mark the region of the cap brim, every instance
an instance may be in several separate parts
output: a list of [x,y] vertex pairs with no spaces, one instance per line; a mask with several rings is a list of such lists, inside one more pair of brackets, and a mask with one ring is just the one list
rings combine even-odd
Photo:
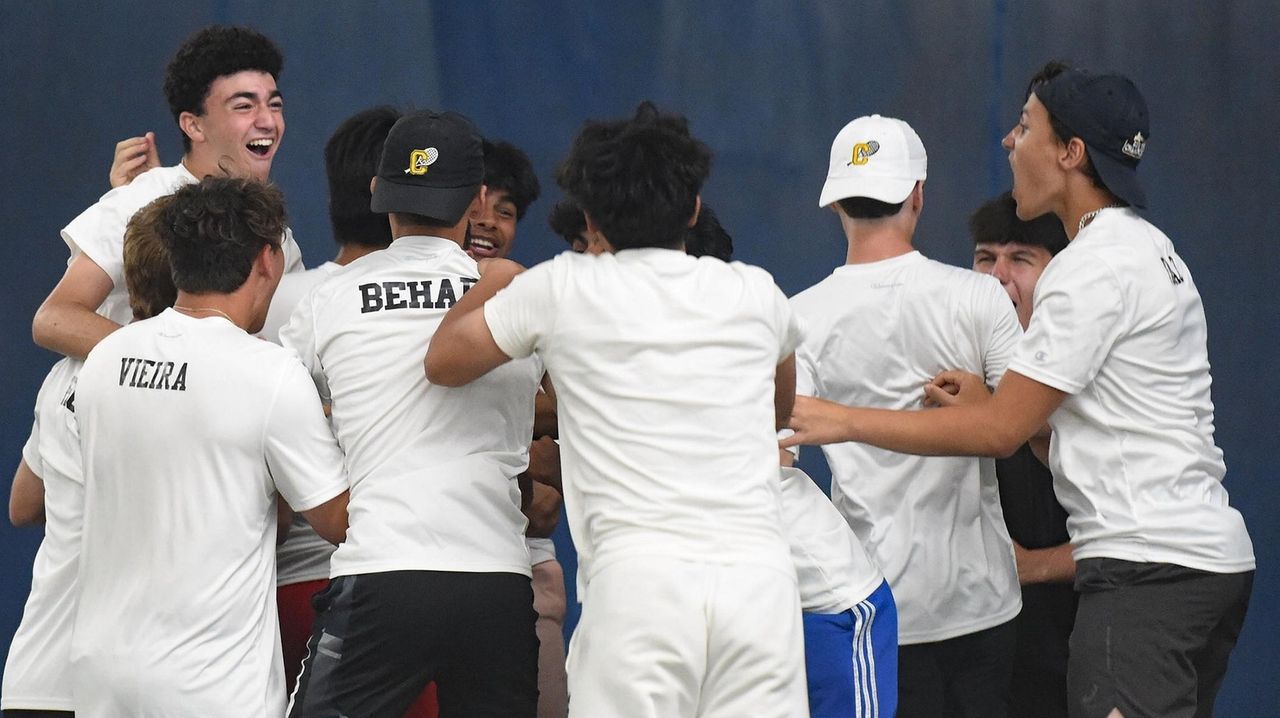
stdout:
[[824,208],[839,200],[854,197],[864,197],[891,204],[903,202],[910,194],[919,180],[913,179],[872,178],[862,177],[854,178],[848,177],[828,178],[823,187],[818,206]]
[[1086,146],[1089,158],[1106,187],[1111,193],[1131,206],[1146,209],[1146,196],[1136,174],[1136,167],[1114,158],[1101,151],[1094,151]]
[[420,215],[455,225],[463,216],[479,189],[479,185],[455,188],[429,188],[413,185],[403,185],[379,176],[373,192],[370,207],[374,213],[408,213]]

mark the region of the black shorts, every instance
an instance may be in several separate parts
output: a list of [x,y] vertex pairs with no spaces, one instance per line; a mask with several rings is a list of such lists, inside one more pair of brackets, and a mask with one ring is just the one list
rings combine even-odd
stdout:
[[316,623],[288,714],[292,718],[324,718],[346,716],[401,718],[429,681],[436,681],[440,718],[535,718],[537,706],[537,640],[530,578],[518,574],[421,571],[401,571],[337,577],[314,600]]
[[1213,704],[1246,614],[1254,573],[1217,574],[1170,564],[1133,562],[1107,558],[1091,558],[1077,562],[1076,587],[1081,594],[1074,630],[1071,637],[1068,682],[1072,718],[1103,718],[1116,708],[1127,718],[1154,716],[1165,718],[1200,718],[1212,715]]
[[991,628],[940,641],[899,646],[898,701],[897,718],[1003,718],[1007,715],[1008,690],[1012,673],[1015,638],[1015,625],[1012,620]]

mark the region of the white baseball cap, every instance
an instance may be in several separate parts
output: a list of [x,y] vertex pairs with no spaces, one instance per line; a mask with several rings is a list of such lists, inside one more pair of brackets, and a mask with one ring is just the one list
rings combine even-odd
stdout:
[[839,200],[851,197],[865,197],[893,204],[905,201],[918,181],[926,179],[927,159],[925,149],[918,135],[906,122],[893,118],[872,115],[857,118],[846,125],[835,137],[831,149],[829,174],[820,194],[819,207],[826,207]]

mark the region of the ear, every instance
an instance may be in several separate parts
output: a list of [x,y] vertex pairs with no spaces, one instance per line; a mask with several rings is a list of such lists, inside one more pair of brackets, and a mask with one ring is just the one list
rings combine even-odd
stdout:
[[199,143],[205,140],[202,129],[202,122],[200,117],[188,111],[184,111],[179,115],[178,122],[179,126],[183,133],[189,137],[193,143]]
[[377,177],[371,177],[369,185],[371,195],[375,190],[377,182]]
[[912,211],[917,215],[921,213],[923,205],[924,187],[924,180],[919,180],[915,185],[910,196],[910,200]]
[[695,226],[701,210],[701,199],[700,194],[695,199],[695,206],[693,214],[687,223],[687,227],[691,228]]
[[1087,162],[1088,158],[1086,147],[1082,140],[1078,137],[1073,137],[1066,143],[1065,143],[1059,157],[1059,162],[1063,169],[1082,169]]
[[275,252],[283,251],[283,247],[270,243],[266,243],[255,256],[253,265],[252,272],[266,278],[273,278],[275,273],[275,264],[274,260]]

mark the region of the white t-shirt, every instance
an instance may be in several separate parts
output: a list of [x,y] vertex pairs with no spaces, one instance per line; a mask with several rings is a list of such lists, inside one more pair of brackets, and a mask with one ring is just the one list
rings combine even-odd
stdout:
[[75,707],[72,696],[69,654],[74,615],[76,575],[79,565],[83,502],[83,484],[80,446],[74,411],[75,382],[83,362],[64,358],[50,369],[37,396],[31,435],[23,449],[23,460],[44,483],[45,534],[34,560],[30,595],[24,608],[22,620],[11,642],[4,670],[0,706],[4,710],[72,711]]
[[405,570],[531,573],[517,475],[526,468],[541,366],[535,360],[506,365],[465,387],[451,388],[428,384],[423,366],[427,345],[447,310],[478,278],[476,263],[455,243],[444,238],[415,236],[396,239],[389,248],[361,257],[315,288],[300,304],[282,334],[283,344],[296,349],[331,408],[332,425],[345,453],[351,477],[350,525],[346,540],[331,558],[331,576]]
[[[320,580],[329,578],[330,559],[335,547],[317,534],[313,527],[301,515],[295,515],[284,542],[277,547],[277,586],[283,586],[309,581]],[[264,326],[258,336],[278,344],[280,332],[288,322],[298,303],[316,286],[342,268],[334,262],[326,262],[314,269],[287,274],[282,278],[272,299]]]
[[[157,167],[141,174],[127,185],[110,190],[95,203],[75,218],[60,232],[71,253],[69,263],[82,253],[94,261],[108,276],[114,285],[96,312],[122,326],[132,320],[124,274],[123,249],[125,230],[129,219],[139,210],[157,198],[171,194],[181,187],[199,181],[181,164],[169,167]],[[290,229],[286,228],[283,240],[286,272],[301,271],[303,267],[300,250],[294,240]]]
[[821,614],[835,614],[849,609],[872,594],[885,579],[857,537],[826,495],[802,470],[792,467],[781,467],[781,477],[783,518],[798,579],[802,609],[806,612]]
[[1228,495],[1221,482],[1225,472],[1222,452],[1215,444],[1205,317],[1197,287],[1167,236],[1129,209],[1105,209],[1049,264],[1036,287],[1034,316],[1009,369],[1069,394],[1052,416],[1051,464],[1057,497],[1069,513],[1068,526],[1076,558],[1107,557],[1140,562],[1164,562],[1221,574],[1255,569],[1252,545],[1240,513],[1228,505]]
[[285,699],[274,586],[277,490],[296,510],[309,511],[347,489],[341,454],[306,372],[290,351],[250,336],[222,317],[193,318],[170,309],[154,318],[123,327],[100,342],[87,358],[78,383],[76,403],[85,467],[84,527],[72,661],[78,715],[246,716],[283,714]]
[[[856,442],[823,446],[833,476],[832,500],[889,580],[898,607],[900,644],[940,641],[995,626],[1014,618],[1022,606],[1012,546],[1003,518],[993,460],[968,457],[928,457],[899,454]],[[885,261],[837,267],[831,276],[793,298],[792,305],[803,323],[807,338],[798,353],[798,394],[811,394],[846,405],[898,409],[920,409],[924,385],[942,370],[961,369],[983,376],[993,387],[1002,375],[1021,330],[1008,297],[994,278],[929,260],[915,251]]]
[[786,301],[766,271],[742,264],[692,258],[679,251],[645,248],[598,256],[565,253],[526,271],[484,305],[484,316],[497,344],[508,356],[519,358],[538,353],[556,385],[566,512],[579,555],[580,580],[624,556],[653,555],[723,563],[752,563],[794,574],[781,525],[774,401],[776,368],[798,344],[799,333]]

